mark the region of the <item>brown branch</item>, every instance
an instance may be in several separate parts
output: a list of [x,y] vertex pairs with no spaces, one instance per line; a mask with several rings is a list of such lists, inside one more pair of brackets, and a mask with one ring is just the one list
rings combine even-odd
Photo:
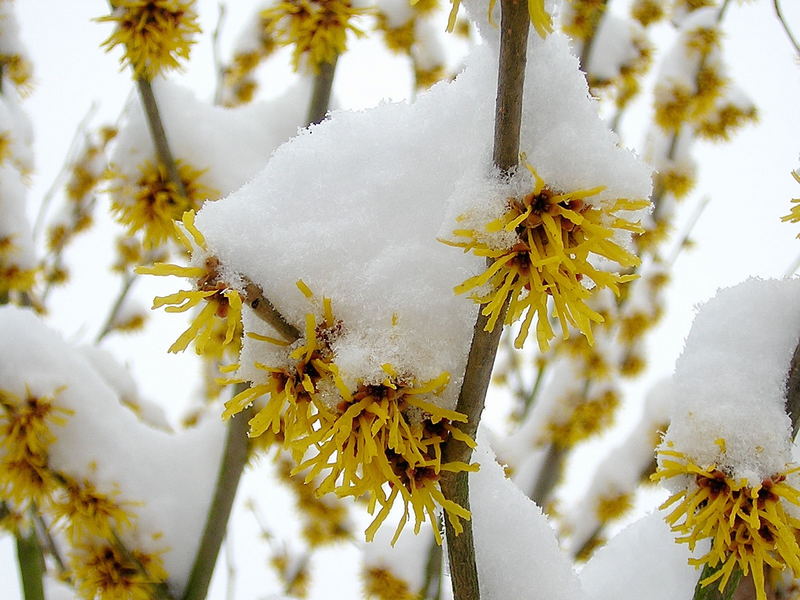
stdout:
[[534,486],[530,494],[530,498],[543,509],[560,478],[568,454],[566,450],[554,444],[550,444],[547,449],[545,457]]
[[792,439],[796,438],[800,425],[800,344],[799,342],[794,351],[790,364],[786,384],[786,410],[790,418],[792,425]]
[[[247,436],[248,424],[254,411],[250,408],[230,418],[227,428],[225,446],[219,468],[216,487],[193,566],[182,600],[205,600],[221,544],[224,538],[240,478],[247,460],[249,440]],[[236,391],[242,391],[244,384],[238,384]]]
[[301,332],[281,315],[270,301],[264,296],[261,288],[257,285],[249,280],[245,280],[245,294],[243,300],[255,313],[261,319],[272,327],[288,341],[293,342],[301,337]]
[[337,54],[331,62],[324,62],[319,65],[319,71],[315,74],[313,83],[311,99],[307,116],[307,121],[308,125],[317,124],[324,120],[329,107],[332,88],[338,56]]
[[[501,0],[501,34],[495,121],[493,162],[504,176],[509,176],[518,165],[529,18],[526,0]],[[505,316],[506,304],[493,331],[485,331],[488,317],[480,313],[475,325],[464,378],[456,409],[468,417],[467,423],[458,425],[462,431],[474,439],[483,408]],[[454,596],[458,600],[479,600],[480,594],[471,521],[464,523],[464,530],[460,535],[456,535],[451,523],[445,519],[448,544],[448,556]],[[444,496],[469,510],[468,473],[443,473],[441,484]],[[443,462],[457,461],[469,462],[472,449],[451,437],[444,447]]]

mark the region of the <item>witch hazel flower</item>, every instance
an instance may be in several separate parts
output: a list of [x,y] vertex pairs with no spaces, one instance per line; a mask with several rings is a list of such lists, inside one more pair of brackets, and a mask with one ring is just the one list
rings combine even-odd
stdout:
[[[395,541],[410,517],[417,532],[425,521],[436,522],[435,507],[442,506],[456,527],[461,528],[460,520],[470,518],[467,510],[444,498],[438,484],[441,472],[473,470],[477,467],[458,462],[443,462],[442,446],[452,436],[470,445],[475,444],[451,423],[467,421],[465,416],[441,405],[437,398],[449,383],[450,374],[444,371],[431,380],[421,381],[409,372],[399,371],[389,362],[382,364],[380,377],[345,377],[336,361],[337,342],[347,335],[347,325],[335,317],[331,298],[323,297],[320,303],[302,279],[296,285],[303,296],[321,310],[321,318],[313,310],[305,315],[305,329],[299,340],[291,342],[253,332],[247,332],[247,338],[283,349],[283,357],[271,366],[257,362],[253,366],[264,373],[262,378],[227,402],[223,418],[229,418],[258,401],[256,413],[249,422],[251,438],[269,434],[292,454],[297,464],[292,473],[304,473],[306,484],[313,484],[320,495],[332,491],[338,496],[366,497],[370,514],[378,513],[366,531],[367,539],[371,540],[397,500],[404,505],[404,514],[395,532]],[[440,542],[438,528],[434,534]]]
[[186,266],[158,262],[152,266],[140,266],[135,269],[136,273],[163,276],[182,276],[196,279],[196,284],[193,289],[180,291],[154,299],[153,308],[165,307],[166,312],[185,312],[203,303],[203,306],[190,325],[169,348],[169,352],[181,352],[194,342],[196,353],[221,358],[226,348],[233,343],[234,353],[238,351],[238,343],[241,337],[241,322],[242,298],[239,292],[226,282],[219,260],[207,252],[204,237],[194,225],[194,211],[187,211],[182,216],[183,231],[177,224],[173,225],[174,234],[193,257],[194,265]]
[[504,324],[523,320],[514,345],[521,348],[536,317],[536,336],[541,350],[545,351],[554,335],[548,312],[548,300],[553,299],[553,316],[558,319],[565,339],[569,337],[569,327],[574,326],[592,342],[592,323],[603,322],[603,317],[586,304],[592,292],[582,281],[587,278],[594,288],[608,288],[619,295],[619,285],[633,279],[635,275],[614,273],[596,268],[589,260],[591,255],[615,262],[622,268],[638,266],[639,259],[615,242],[615,230],[643,233],[639,224],[626,219],[623,211],[636,211],[649,206],[649,201],[622,199],[593,203],[591,198],[604,190],[603,186],[566,192],[550,187],[531,165],[525,164],[533,179],[529,192],[519,197],[509,197],[500,216],[486,223],[473,224],[470,214],[461,215],[458,220],[467,225],[452,232],[453,241],[443,238],[442,242],[489,259],[488,268],[481,274],[468,279],[454,289],[457,294],[472,291],[472,299],[483,306],[482,312],[487,318],[486,331],[493,330],[508,303]]
[[[800,288],[800,279],[777,281],[750,280],[721,292],[699,311],[674,374],[674,403],[671,424],[658,453],[659,470],[653,475],[674,493],[661,507],[670,510],[667,520],[678,540],[693,550],[702,539],[711,541],[707,552],[689,563],[705,569],[700,586],[714,585],[722,592],[737,572],[753,576],[758,600],[767,599],[764,584],[767,571],[788,569],[800,577],[800,548],[796,538],[800,525],[800,467],[792,461],[791,423],[786,413],[786,379],[800,329],[800,316],[796,301]],[[715,375],[712,383],[708,378],[709,372]]]

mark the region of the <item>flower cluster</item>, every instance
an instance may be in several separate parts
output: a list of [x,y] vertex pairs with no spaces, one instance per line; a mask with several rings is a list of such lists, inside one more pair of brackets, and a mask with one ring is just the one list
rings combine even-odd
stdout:
[[352,18],[365,14],[365,9],[355,8],[349,0],[283,0],[261,13],[263,18],[267,20],[269,32],[280,45],[293,45],[293,65],[296,71],[300,66],[301,60],[305,60],[309,68],[316,73],[323,63],[335,64],[337,56],[346,50],[346,40],[348,31],[360,37],[364,33],[352,23]]
[[[569,336],[569,326],[574,326],[592,342],[591,322],[602,322],[602,317],[585,303],[592,293],[582,280],[588,279],[598,288],[608,288],[618,294],[620,285],[635,277],[599,270],[588,261],[592,254],[615,262],[624,267],[639,265],[639,259],[614,242],[615,229],[641,233],[641,227],[616,213],[638,210],[650,205],[646,200],[618,199],[612,202],[590,204],[587,199],[602,192],[602,187],[564,192],[549,188],[531,165],[526,164],[534,179],[533,189],[523,198],[508,198],[503,216],[481,227],[454,230],[453,234],[465,240],[443,242],[489,258],[489,266],[483,273],[467,280],[454,290],[458,293],[473,291],[473,299],[484,306],[482,312],[488,319],[485,330],[492,331],[503,314],[509,325],[525,315],[515,345],[521,347],[528,335],[533,319],[537,318],[536,335],[540,348],[545,351],[554,335],[548,313],[548,300],[552,298],[554,315],[560,322],[564,338]],[[514,234],[513,243],[508,242],[508,233]]]
[[57,439],[55,431],[66,424],[73,411],[59,405],[57,398],[64,389],[58,389],[49,395],[36,395],[27,389],[23,398],[4,390],[0,390],[0,496],[15,519],[4,519],[9,526],[21,526],[23,513],[33,507],[48,520],[41,521],[54,530],[62,531],[72,550],[68,574],[83,598],[95,600],[117,600],[121,598],[152,598],[154,585],[167,579],[159,555],[123,548],[118,535],[134,528],[135,520],[127,508],[131,503],[116,500],[117,493],[109,494],[100,490],[88,479],[77,480],[51,467],[49,451]]
[[111,15],[99,18],[99,22],[111,22],[116,26],[113,32],[102,44],[108,51],[119,45],[124,46],[124,53],[120,63],[132,66],[135,77],[151,80],[164,70],[179,68],[181,60],[188,59],[193,42],[192,37],[200,31],[193,5],[193,0],[112,0],[113,11]]
[[690,560],[690,564],[701,566],[708,565],[714,572],[699,583],[704,587],[714,583],[722,593],[737,568],[754,579],[757,600],[766,600],[764,580],[766,568],[790,568],[796,577],[800,576],[800,548],[797,541],[800,520],[792,516],[785,503],[800,506],[800,492],[790,481],[800,467],[794,467],[753,484],[744,478],[736,479],[714,464],[703,466],[697,465],[685,454],[671,450],[660,450],[661,466],[654,479],[686,477],[688,486],[671,496],[661,507],[673,509],[666,520],[675,532],[681,534],[677,541],[687,543],[692,551],[700,540],[710,539],[710,549],[701,557]]
[[146,160],[139,168],[139,177],[131,183],[125,180],[111,190],[114,195],[112,210],[120,224],[126,227],[130,237],[142,231],[144,247],[149,249],[157,247],[172,239],[177,241],[175,223],[187,211],[197,209],[203,201],[216,195],[214,191],[204,186],[200,180],[205,171],[196,169],[180,160],[176,160],[176,168],[184,190],[179,189],[176,183],[171,178],[166,167],[160,162],[153,162]]
[[[370,514],[380,509],[366,532],[368,541],[372,538],[396,501],[403,502],[404,516],[397,528],[395,540],[413,512],[416,532],[426,520],[436,523],[435,506],[442,506],[456,527],[460,528],[460,520],[469,518],[469,512],[445,498],[437,485],[441,472],[474,470],[476,466],[456,462],[442,463],[442,446],[452,436],[471,445],[475,444],[451,423],[466,421],[464,415],[437,405],[436,398],[449,383],[449,373],[444,373],[430,381],[418,382],[411,374],[399,373],[389,364],[383,364],[384,378],[379,381],[360,380],[352,390],[344,381],[335,360],[334,342],[344,333],[344,324],[333,316],[331,300],[323,297],[321,322],[313,312],[306,315],[304,335],[295,344],[249,332],[248,337],[287,349],[285,363],[273,366],[256,363],[255,367],[265,373],[265,377],[227,402],[223,418],[229,418],[255,402],[261,406],[249,422],[251,438],[266,433],[290,452],[298,463],[292,473],[305,473],[305,483],[314,485],[318,494],[333,492],[338,496],[366,497]],[[314,296],[301,280],[297,285],[310,301]],[[391,489],[387,495],[385,488],[387,483]]]

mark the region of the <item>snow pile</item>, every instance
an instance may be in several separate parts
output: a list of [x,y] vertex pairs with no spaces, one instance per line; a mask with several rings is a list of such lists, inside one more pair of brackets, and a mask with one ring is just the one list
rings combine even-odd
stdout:
[[[753,484],[784,470],[791,459],[791,424],[785,410],[787,377],[791,358],[800,336],[800,311],[796,300],[800,295],[800,279],[782,280],[751,280],[721,291],[701,309],[695,319],[683,353],[677,362],[674,377],[674,410],[671,424],[661,448],[681,451],[698,466],[715,464],[734,478],[746,478]],[[683,484],[678,481],[673,484],[677,490]]]
[[0,389],[22,399],[29,393],[35,396],[54,396],[53,405],[72,411],[64,425],[51,427],[56,440],[49,448],[48,468],[79,481],[89,481],[98,492],[113,498],[135,516],[135,529],[119,531],[124,542],[130,547],[161,555],[175,591],[180,591],[188,576],[210,504],[223,445],[224,427],[217,417],[206,418],[195,428],[176,435],[146,425],[121,403],[119,392],[130,388],[129,382],[109,368],[108,361],[94,352],[90,361],[84,352],[77,352],[29,311],[7,306],[0,308],[0,333],[3,339],[15,341],[0,349]]
[[[691,556],[686,546],[674,543],[673,536],[661,512],[654,512],[627,527],[596,552],[580,573],[580,581],[590,600],[671,600],[691,598],[700,572],[686,562]],[[701,543],[698,548],[706,544]]]
[[[261,287],[281,314],[300,329],[309,306],[294,284],[300,278],[319,296],[331,297],[334,313],[346,330],[333,346],[343,375],[376,379],[384,376],[380,366],[388,362],[424,381],[448,370],[453,376],[442,402],[452,407],[459,387],[476,312],[473,302],[453,295],[452,288],[480,271],[484,261],[440,244],[436,237],[457,227],[454,217],[478,206],[496,210],[513,191],[530,185],[527,169],[510,184],[499,184],[491,167],[497,56],[491,44],[476,48],[456,81],[440,84],[413,103],[385,104],[363,112],[338,112],[280,147],[253,181],[220,202],[206,204],[196,219],[211,251],[229,270],[242,274]],[[601,203],[618,198],[643,198],[650,192],[649,171],[602,125],[565,37],[553,34],[545,40],[531,35],[521,147],[541,175],[556,188],[570,190],[604,185],[606,189],[591,200]],[[245,338],[245,356],[253,342]],[[485,6],[475,11],[485,20]]]
[[479,444],[473,458],[482,465],[480,471],[470,475],[470,499],[481,597],[487,600],[504,600],[514,598],[546,598],[550,600],[579,600],[586,597],[568,559],[560,550],[553,530],[538,506],[521,492],[512,481],[506,478],[502,468],[496,461],[485,437],[479,432]]

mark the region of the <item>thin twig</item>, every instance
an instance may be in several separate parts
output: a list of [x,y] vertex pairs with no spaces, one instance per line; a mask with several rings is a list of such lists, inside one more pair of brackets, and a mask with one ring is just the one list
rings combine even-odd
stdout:
[[77,126],[70,143],[63,163],[58,173],[43,197],[34,222],[33,233],[33,237],[36,238],[40,235],[48,207],[57,190],[61,187],[64,178],[71,167],[77,152],[79,145],[79,141],[88,128],[88,124],[94,116],[98,108],[97,104],[93,102]]
[[330,102],[333,81],[338,58],[337,54],[331,62],[324,62],[319,65],[319,70],[314,76],[311,99],[306,121],[309,125],[320,123],[325,117],[328,111]]
[[564,449],[554,444],[550,444],[547,449],[544,460],[529,497],[538,505],[543,508],[547,502],[552,492],[559,480],[562,472],[567,453]]
[[[495,121],[493,160],[495,165],[504,176],[510,175],[518,166],[528,31],[530,26],[526,0],[501,0],[501,34]],[[497,325],[493,331],[486,331],[488,318],[480,311],[475,325],[464,378],[456,409],[467,416],[467,422],[458,427],[471,438],[475,436],[481,416],[503,325]],[[464,531],[457,536],[449,519],[445,519],[449,563],[454,596],[458,600],[479,600],[480,594],[471,521],[464,523]],[[469,510],[468,473],[443,473],[441,483],[442,491],[446,498]],[[469,462],[472,449],[451,437],[443,449],[443,462]],[[497,322],[502,324],[505,318],[506,305]]]
[[64,577],[68,571],[65,563],[52,536],[48,525],[40,513],[36,511],[34,518],[38,526],[40,535],[43,542],[44,549],[55,561],[61,576]]
[[[424,580],[419,594],[423,600],[438,600],[441,592],[442,549],[435,539],[431,539],[428,550],[428,555],[426,563]],[[437,526],[441,528],[441,517]]]
[[784,274],[785,279],[786,278],[790,277],[795,274],[800,267],[800,256],[799,254],[787,269]]
[[180,196],[187,198],[186,190],[177,168],[166,134],[160,114],[158,105],[152,89],[151,83],[145,79],[140,77],[135,80],[145,112],[148,126],[158,159],[167,171],[169,178],[175,186]]
[[[214,495],[188,582],[181,600],[205,600],[221,544],[225,535],[229,518],[242,472],[247,461],[248,449],[248,423],[254,411],[250,408],[230,418],[228,426],[224,449],[219,468]],[[236,392],[243,390],[246,384],[237,384]]]
[[223,90],[225,69],[222,64],[219,40],[226,16],[226,7],[223,2],[218,2],[218,13],[216,25],[212,35],[212,53],[214,69],[216,77],[216,82],[214,96],[213,100],[215,105],[221,104]]
[[149,574],[146,568],[142,563],[128,548],[116,532],[112,531],[112,539],[109,540],[123,556],[126,561],[133,564],[145,578],[145,581],[151,582],[152,586],[152,600],[174,600],[174,596],[171,593],[168,584],[164,581],[157,581]]
[[603,0],[596,9],[595,18],[591,24],[591,31],[582,45],[581,52],[579,59],[580,68],[586,73],[588,80],[589,74],[589,65],[600,22],[602,21],[609,0]]
[[100,343],[105,337],[109,333],[114,329],[115,322],[133,284],[137,277],[136,273],[126,273],[119,293],[108,315],[95,340],[96,344]]
[[800,425],[800,342],[795,349],[790,364],[786,384],[786,410],[790,418],[792,425],[792,439],[796,438]]
[[293,342],[301,337],[300,331],[286,320],[277,310],[274,306],[264,295],[262,290],[259,286],[252,282],[245,280],[245,294],[243,298],[243,302],[250,306],[257,316],[271,326],[288,341]]
[[788,26],[782,13],[778,0],[773,0],[773,4],[775,11],[776,15],[784,30],[786,34],[794,48],[796,53],[800,56],[800,45]]
[[675,246],[671,255],[665,264],[668,269],[672,267],[679,256],[686,247],[691,234],[700,218],[710,202],[711,197],[706,194],[701,200],[696,207],[694,212],[687,223],[680,237],[679,241]]

